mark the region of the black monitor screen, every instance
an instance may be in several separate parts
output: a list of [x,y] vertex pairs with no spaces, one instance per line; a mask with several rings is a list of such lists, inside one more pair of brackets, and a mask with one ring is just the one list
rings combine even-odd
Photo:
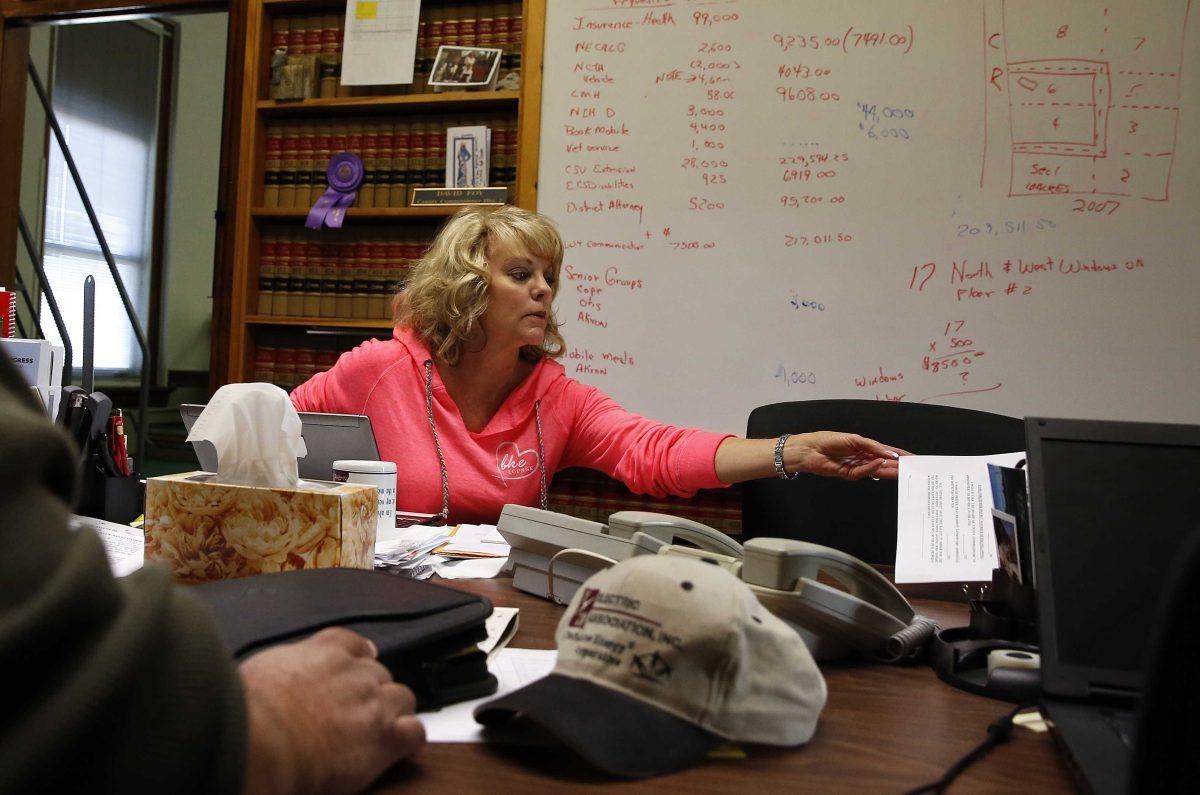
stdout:
[[1059,663],[1092,667],[1135,673],[1141,670],[1163,587],[1185,535],[1200,525],[1200,447],[1074,440],[1046,438],[1041,441],[1043,502],[1046,527],[1036,532],[1048,542]]

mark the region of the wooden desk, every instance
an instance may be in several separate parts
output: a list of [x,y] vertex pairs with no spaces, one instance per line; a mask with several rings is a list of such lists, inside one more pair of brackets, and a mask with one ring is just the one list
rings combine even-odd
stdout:
[[[1008,704],[959,691],[939,681],[926,665],[894,666],[856,662],[822,666],[828,685],[828,701],[812,742],[798,749],[777,749],[760,746],[746,747],[746,760],[715,760],[676,774],[634,782],[619,781],[599,774],[565,749],[549,755],[545,749],[525,749],[477,744],[428,744],[413,762],[391,770],[381,783],[381,790],[411,792],[573,792],[603,783],[626,791],[733,792],[901,792],[935,779],[986,736],[986,726],[1012,708]],[[1049,736],[1017,728],[1011,740],[968,769],[951,788],[951,792],[1071,792],[1074,788]],[[513,589],[509,579],[436,582],[487,596],[496,605],[520,608],[520,626],[512,647],[550,649],[562,607]],[[966,623],[966,605],[914,599],[917,610],[949,627]]]

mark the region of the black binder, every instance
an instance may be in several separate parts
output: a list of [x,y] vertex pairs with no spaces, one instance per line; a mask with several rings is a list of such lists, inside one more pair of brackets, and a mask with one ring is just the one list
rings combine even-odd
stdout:
[[366,636],[378,646],[380,662],[402,683],[412,688],[420,710],[493,694],[498,681],[487,671],[487,656],[475,645],[486,637],[485,622],[493,607],[485,597],[375,571],[332,568],[266,574],[202,584],[190,590],[211,608],[227,648],[238,661],[272,645],[300,640],[326,627],[341,626]]

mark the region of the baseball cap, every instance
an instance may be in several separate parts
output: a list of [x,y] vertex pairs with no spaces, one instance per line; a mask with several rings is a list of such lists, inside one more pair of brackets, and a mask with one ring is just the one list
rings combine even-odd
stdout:
[[593,575],[577,590],[556,628],[557,661],[550,675],[475,708],[474,716],[484,726],[494,726],[518,715],[537,724],[605,772],[631,778],[659,775],[693,765],[726,741],[792,746],[809,741],[826,698],[825,681],[798,633],[762,607],[748,587],[728,571],[703,561],[659,555],[634,557]]

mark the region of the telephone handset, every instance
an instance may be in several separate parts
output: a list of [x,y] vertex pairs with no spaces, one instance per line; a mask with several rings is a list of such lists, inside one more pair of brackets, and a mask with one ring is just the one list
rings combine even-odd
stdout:
[[[915,614],[908,602],[885,577],[870,566],[839,550],[791,539],[755,538],[743,545],[702,523],[663,514],[627,510],[610,515],[608,525],[526,506],[505,505],[498,523],[499,532],[511,545],[509,568],[516,588],[564,603],[592,572],[640,554],[667,554],[696,558],[725,567],[745,581],[763,605],[797,629],[817,660],[835,659],[855,650],[878,659],[896,661],[910,657],[922,648],[937,627],[931,621]],[[821,572],[843,586],[845,591],[817,581]],[[677,545],[679,539],[696,546]]]
[[684,518],[658,513],[639,511],[621,511],[610,515],[608,525],[610,535],[633,540],[634,533],[642,533],[665,544],[674,544],[676,539],[682,539],[702,549],[736,557],[742,557],[743,546],[728,536],[704,524]]

